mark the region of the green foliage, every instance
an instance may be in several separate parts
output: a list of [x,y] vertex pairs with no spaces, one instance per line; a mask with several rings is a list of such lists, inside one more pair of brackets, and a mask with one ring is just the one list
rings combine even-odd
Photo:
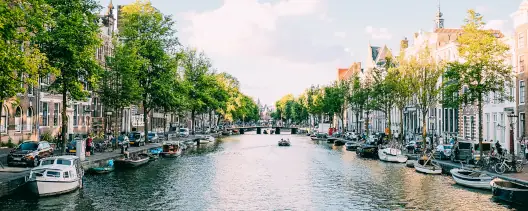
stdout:
[[495,93],[495,98],[499,100],[511,100],[509,96],[506,92],[512,84],[513,78],[511,67],[505,61],[509,59],[508,50],[509,46],[497,38],[497,34],[489,30],[483,30],[484,23],[481,15],[473,10],[469,10],[467,18],[463,27],[464,32],[457,40],[459,44],[458,50],[461,60],[454,62],[448,64],[448,68],[445,74],[446,81],[444,85],[444,103],[453,106],[465,104],[468,105],[476,103],[478,108],[478,134],[480,147],[482,147],[483,105],[484,96],[491,93]]

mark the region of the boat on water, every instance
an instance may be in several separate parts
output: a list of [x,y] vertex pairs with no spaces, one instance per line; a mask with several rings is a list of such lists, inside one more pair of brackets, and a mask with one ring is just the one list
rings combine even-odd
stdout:
[[327,143],[334,143],[336,139],[337,138],[331,137],[327,137],[326,141],[327,139]]
[[491,184],[490,184],[493,178],[492,177],[488,175],[483,173],[470,170],[455,168],[450,170],[453,179],[454,179],[457,184],[468,187],[472,188],[485,189],[491,189]]
[[442,173],[442,169],[439,165],[432,162],[433,155],[432,157],[431,155],[426,159],[421,159],[414,163],[415,172],[416,171],[421,173],[430,174],[440,174]]
[[278,146],[290,146],[291,144],[289,140],[290,139],[282,139],[278,142]]
[[378,153],[377,146],[376,146],[373,144],[366,142],[368,143],[361,144],[360,147],[357,148],[356,153],[358,155],[361,157],[365,157],[376,158],[378,157]]
[[379,159],[382,161],[390,162],[403,163],[407,162],[408,158],[408,157],[402,154],[401,150],[393,148],[385,148],[383,149],[379,149],[378,152]]
[[114,165],[115,163],[116,167],[122,167],[135,168],[145,164],[149,162],[150,158],[148,155],[149,154],[145,154],[141,153],[143,154],[139,154],[136,156],[125,158],[127,157],[114,160]]
[[327,136],[326,134],[322,133],[319,133],[315,134],[311,136],[311,140],[317,141],[322,140],[326,140]]
[[410,168],[414,168],[414,164],[418,161],[414,160],[407,160],[406,165],[406,166]]
[[528,190],[528,186],[527,186],[512,182],[497,178],[494,178],[490,183],[490,184],[494,198],[512,203],[523,205],[527,205],[528,203]]
[[162,148],[163,148],[163,152],[160,153],[162,157],[172,158],[173,157],[177,157],[181,155],[182,154],[182,150],[180,146],[180,143],[175,141],[167,141],[169,142],[164,142]]
[[108,160],[107,164],[104,166],[91,168],[90,171],[91,173],[98,174],[102,174],[109,173],[113,171],[114,171],[114,161],[112,160]]
[[200,144],[206,144],[211,143],[215,141],[215,138],[209,135],[204,135],[206,136],[202,136],[198,137],[198,142],[199,140]]
[[358,149],[357,148],[361,145],[358,142],[354,141],[349,141],[345,143],[346,150],[350,151],[354,151]]
[[52,196],[71,192],[83,187],[82,180],[84,173],[80,164],[79,158],[75,156],[59,156],[55,157],[48,157],[41,160],[40,165],[32,169],[27,183],[31,192],[39,196]]
[[341,146],[345,145],[346,141],[341,139],[335,139],[334,144],[334,146]]

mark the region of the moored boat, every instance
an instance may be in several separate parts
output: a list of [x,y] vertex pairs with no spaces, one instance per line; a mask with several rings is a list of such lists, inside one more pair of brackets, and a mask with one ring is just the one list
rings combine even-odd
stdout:
[[361,157],[364,157],[377,158],[378,156],[377,146],[368,143],[364,143],[359,147],[357,148],[356,153],[357,154]]
[[492,181],[492,177],[483,173],[469,170],[454,168],[456,169],[451,169],[450,172],[453,178],[457,184],[464,186],[473,188],[486,189],[491,189],[491,185],[490,182]]
[[289,140],[287,139],[282,139],[278,142],[278,146],[290,146],[291,144]]
[[105,166],[91,168],[89,172],[97,174],[102,174],[109,173],[113,171],[114,171],[114,162],[113,160],[109,160]]
[[62,194],[74,191],[77,189],[82,188],[82,180],[84,173],[80,164],[79,158],[75,156],[58,156],[56,157],[51,157],[43,159],[38,167],[32,169],[27,183],[30,190],[32,192],[39,196],[49,196]]
[[147,154],[138,154],[138,155],[133,157],[116,159],[114,162],[117,168],[118,167],[124,167],[135,168],[145,164],[149,162],[150,158]]
[[379,149],[378,152],[379,159],[382,161],[391,162],[401,163],[405,163],[408,159],[408,157],[402,154],[401,150],[393,148],[385,148],[383,149]]
[[159,154],[163,157],[169,157],[169,158],[173,157],[177,157],[181,155],[182,151],[181,146],[180,148],[180,143],[175,141],[168,141],[163,143],[163,151]]
[[518,184],[513,182],[507,181],[498,178],[494,178],[490,183],[491,188],[494,197],[500,200],[522,205],[527,205],[528,203],[527,198],[528,200],[528,186]]
[[345,145],[346,141],[341,139],[335,139],[334,144],[334,146],[341,146]]
[[438,165],[432,162],[430,157],[426,160],[418,160],[418,161],[414,163],[414,167],[417,172],[428,174],[441,174],[442,172],[442,168]]

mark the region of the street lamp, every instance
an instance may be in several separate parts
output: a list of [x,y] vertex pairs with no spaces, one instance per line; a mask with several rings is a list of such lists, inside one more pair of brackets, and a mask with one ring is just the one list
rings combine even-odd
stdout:
[[514,149],[514,129],[513,131],[514,125],[514,118],[517,118],[518,116],[519,115],[515,115],[514,112],[511,112],[508,116],[510,120],[510,144],[509,149],[510,147],[510,153],[512,156],[512,164],[515,170],[516,166],[516,161]]

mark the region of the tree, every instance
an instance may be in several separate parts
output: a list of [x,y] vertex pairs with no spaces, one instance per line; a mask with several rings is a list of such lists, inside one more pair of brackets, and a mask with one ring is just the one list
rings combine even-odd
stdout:
[[57,74],[56,70],[48,65],[46,55],[33,43],[37,43],[37,38],[45,31],[45,27],[54,25],[50,14],[55,11],[43,0],[28,0],[24,1],[0,1],[0,23],[2,30],[0,34],[0,61],[0,100],[0,116],[2,116],[2,109],[5,102],[11,98],[15,97],[17,93],[23,93],[27,90],[22,85],[27,84],[31,89],[31,85],[37,84],[40,75],[46,75],[50,73]]
[[[167,52],[171,52],[178,44],[178,40],[174,35],[175,31],[173,28],[174,23],[170,16],[165,16],[152,6],[149,1],[137,1],[122,8],[122,27],[120,27],[119,37],[127,48],[136,48],[137,60],[141,64],[136,76],[139,86],[142,98],[144,126],[145,133],[149,125],[147,119],[150,111],[156,107],[156,103],[161,101],[168,94],[165,92],[170,92],[171,79],[173,75],[171,64],[167,61],[171,59]],[[145,136],[145,142],[149,138]]]
[[[506,91],[508,86],[512,84],[512,79],[511,66],[505,63],[508,58],[508,53],[509,47],[498,39],[496,34],[492,31],[483,29],[485,24],[481,15],[473,10],[469,10],[465,24],[462,28],[464,32],[458,39],[458,53],[461,57],[461,61],[449,63],[446,75],[451,80],[449,84],[446,84],[446,90],[451,92],[446,94],[453,97],[455,92],[462,91],[457,99],[460,104],[470,105],[476,103],[478,108],[478,129],[479,147],[482,149],[483,128],[483,99],[486,94],[490,93],[494,93],[497,98],[501,100],[507,99]],[[482,157],[482,150],[479,155]]]
[[49,90],[58,91],[62,96],[62,124],[61,128],[63,147],[65,147],[67,139],[66,135],[68,119],[66,114],[68,98],[75,101],[85,100],[89,95],[88,89],[96,87],[101,72],[101,68],[95,58],[96,49],[100,46],[98,19],[97,15],[100,7],[97,1],[93,0],[72,0],[68,1],[58,0],[47,0],[47,3],[55,9],[51,14],[55,24],[47,26],[47,30],[39,38],[38,43],[42,52],[48,56],[49,63],[52,67],[57,69],[59,72]]
[[[422,115],[422,136],[425,141],[426,140],[427,130],[427,115],[431,107],[436,105],[439,100],[440,92],[443,87],[439,84],[439,80],[443,73],[443,68],[437,64],[433,57],[432,58],[428,46],[424,50],[419,51],[418,55],[410,58],[409,65],[409,71],[411,71],[413,75],[412,76],[416,81],[412,84],[411,89],[416,91],[415,95],[417,99],[417,106]],[[424,149],[426,149],[427,143],[424,141]]]
[[[114,42],[114,54],[111,56],[106,58],[106,66],[107,70],[102,73],[102,78],[98,93],[106,111],[114,111],[115,115],[115,119],[116,127],[118,121],[119,113],[123,108],[141,102],[141,94],[139,84],[136,79],[142,63],[143,63],[136,52],[136,48],[126,47],[122,43]],[[110,120],[109,125],[112,125]],[[118,132],[117,130],[113,132]]]
[[360,77],[357,74],[352,77],[351,90],[348,101],[352,109],[355,113],[356,119],[356,127],[359,133],[360,124],[359,123],[359,118],[361,113],[365,112],[366,114],[364,118],[365,120],[365,125],[366,133],[369,134],[369,114],[373,107],[372,104],[372,84],[370,78],[366,78],[362,81]]
[[323,99],[324,104],[323,108],[324,112],[330,116],[332,119],[335,114],[338,117],[341,123],[341,127],[342,129],[344,124],[343,121],[344,110],[346,109],[345,104],[345,100],[348,95],[349,90],[348,81],[346,80],[339,80],[341,81],[336,81],[329,86],[324,87],[324,101]]
[[207,103],[213,101],[209,98],[213,97],[211,94],[214,90],[213,82],[215,84],[215,79],[211,71],[211,63],[204,53],[198,53],[193,49],[187,49],[184,53],[184,57],[181,63],[184,71],[183,75],[184,83],[188,90],[189,108],[191,112],[191,118],[192,124],[191,129],[194,134],[195,130],[195,122],[196,114],[203,111],[208,107]]
[[239,105],[240,107],[240,94],[239,90],[240,84],[238,80],[233,76],[227,73],[223,72],[224,73],[216,74],[217,80],[220,84],[221,89],[228,95],[226,102],[217,108],[216,110],[219,116],[217,121],[220,121],[222,118],[227,121],[232,122],[233,120],[233,115]]
[[398,58],[397,66],[389,69],[386,79],[387,80],[394,85],[393,89],[394,93],[393,97],[394,103],[400,114],[400,130],[399,139],[400,143],[403,143],[404,134],[403,133],[404,127],[403,122],[404,110],[407,104],[412,98],[415,92],[412,88],[412,84],[416,83],[407,63],[404,58],[404,52],[401,52]]
[[374,69],[373,74],[372,97],[372,101],[374,109],[380,111],[385,115],[387,122],[387,126],[389,129],[389,138],[392,138],[391,123],[391,118],[390,111],[393,107],[395,102],[394,100],[395,94],[395,81],[390,78],[386,78],[390,69],[396,67],[391,56],[386,57],[382,68],[378,68]]

